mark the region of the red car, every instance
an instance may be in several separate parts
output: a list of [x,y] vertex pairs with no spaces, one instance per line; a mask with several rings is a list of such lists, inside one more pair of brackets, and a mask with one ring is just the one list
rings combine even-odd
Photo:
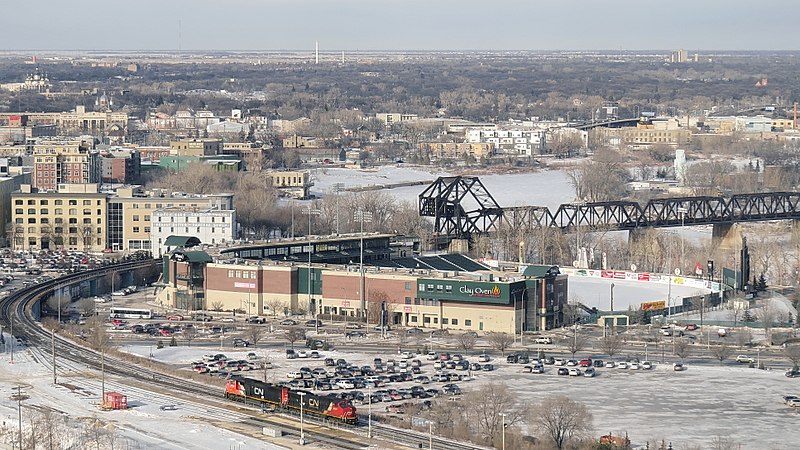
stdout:
[[127,322],[123,320],[118,319],[114,319],[110,322],[114,325],[125,325]]
[[689,331],[694,331],[699,329],[699,326],[695,324],[690,324],[686,325],[686,330]]
[[180,315],[174,314],[176,315],[171,315],[167,316],[167,320],[174,321],[180,321],[184,320],[184,317]]
[[160,329],[159,332],[161,335],[162,336],[166,337],[170,337],[174,334],[173,333],[169,331],[164,329]]
[[579,366],[582,367],[590,367],[592,366],[592,362],[591,358],[582,358],[579,362]]

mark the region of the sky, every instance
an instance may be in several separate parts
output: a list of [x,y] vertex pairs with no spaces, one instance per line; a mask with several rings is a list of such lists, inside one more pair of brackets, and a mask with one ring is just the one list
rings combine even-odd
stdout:
[[319,41],[321,51],[410,50],[661,50],[684,48],[691,50],[798,50],[794,21],[800,16],[800,3],[796,0],[674,0],[670,1],[590,0],[178,0],[103,1],[99,0],[37,0],[6,5],[0,15],[0,50],[313,50],[315,41]]

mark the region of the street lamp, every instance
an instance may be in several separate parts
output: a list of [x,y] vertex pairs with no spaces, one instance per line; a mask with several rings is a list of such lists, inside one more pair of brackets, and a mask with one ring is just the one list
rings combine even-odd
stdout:
[[613,315],[614,307],[614,292],[615,284],[612,282],[610,285],[610,310]]
[[684,237],[685,229],[685,216],[688,211],[686,208],[678,207],[677,211],[681,216],[681,269],[682,273],[686,268],[685,263],[685,235]]
[[304,404],[304,397],[306,394],[306,392],[298,392],[298,396],[300,397],[300,442],[299,440],[300,445],[305,445],[304,432],[303,410]]
[[[309,207],[303,210],[303,214],[308,215],[308,233],[307,237],[308,243],[308,271],[307,275],[308,281],[308,304],[311,308],[312,300],[312,285],[311,281],[312,275],[312,261],[313,245],[311,241],[311,216],[318,215],[322,212],[318,209],[312,209],[309,204]],[[319,333],[319,322],[317,319],[318,307],[314,304],[315,333]]]
[[371,439],[372,436],[371,431],[371,397],[372,399],[371,390],[371,386],[368,386],[368,439]]
[[[354,220],[359,221],[360,223],[360,260],[359,264],[360,284],[359,290],[360,300],[360,308],[363,315],[366,316],[366,308],[365,291],[364,293],[365,285],[363,263],[363,246],[364,222],[368,223],[372,222],[373,216],[372,212],[366,211],[362,209],[359,209],[354,212]],[[383,334],[383,328],[381,332]]]

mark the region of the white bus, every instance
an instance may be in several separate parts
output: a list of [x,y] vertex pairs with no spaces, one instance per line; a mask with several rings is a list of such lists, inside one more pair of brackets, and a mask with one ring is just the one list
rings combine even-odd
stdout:
[[148,309],[126,308],[118,307],[112,307],[110,310],[110,318],[121,318],[144,319],[152,319],[152,311]]

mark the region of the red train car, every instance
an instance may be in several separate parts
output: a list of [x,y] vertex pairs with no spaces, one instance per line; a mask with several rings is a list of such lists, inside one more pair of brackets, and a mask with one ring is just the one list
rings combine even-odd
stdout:
[[263,406],[270,405],[276,408],[299,412],[301,407],[301,396],[303,403],[303,413],[352,424],[357,422],[356,408],[349,401],[316,395],[310,392],[282,387],[252,379],[239,376],[233,376],[226,381],[225,398],[239,401],[254,402]]

